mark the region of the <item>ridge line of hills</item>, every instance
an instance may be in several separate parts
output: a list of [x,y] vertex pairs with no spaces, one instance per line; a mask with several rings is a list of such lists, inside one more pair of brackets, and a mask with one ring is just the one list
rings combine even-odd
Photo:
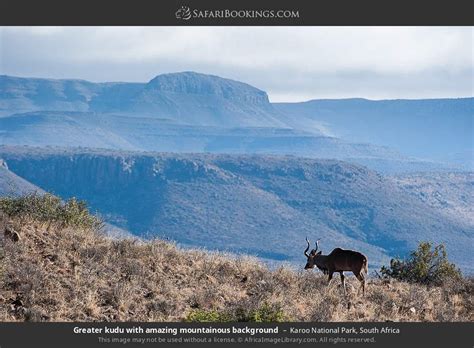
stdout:
[[472,143],[474,98],[415,100],[391,100],[373,101],[361,99],[325,100],[314,100],[302,103],[270,103],[265,92],[242,82],[191,72],[158,75],[147,83],[96,83],[80,80],[64,80],[19,78],[0,75],[0,144],[40,146],[79,146],[138,151],[191,152],[292,155],[316,158],[335,158],[365,165],[382,172],[393,173],[440,170],[472,170],[474,166],[472,158]]
[[389,258],[411,250],[422,240],[444,243],[453,259],[464,271],[471,272],[470,253],[465,246],[472,242],[474,227],[469,217],[472,212],[473,173],[440,173],[433,177],[405,175],[394,177],[383,176],[362,166],[334,160],[322,160],[289,156],[153,153],[78,149],[45,149],[0,147],[0,154],[13,172],[44,190],[59,195],[63,200],[73,196],[83,199],[109,223],[139,236],[169,238],[185,245],[250,254],[278,262],[285,261],[293,264],[301,262],[301,244],[306,236],[323,237],[325,251],[337,246],[355,246],[368,254],[372,267],[386,263]]

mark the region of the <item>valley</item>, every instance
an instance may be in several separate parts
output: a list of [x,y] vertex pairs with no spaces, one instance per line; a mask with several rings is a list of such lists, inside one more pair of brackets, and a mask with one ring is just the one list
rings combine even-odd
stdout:
[[[425,203],[408,188],[395,180],[361,166],[335,160],[319,160],[289,156],[199,154],[154,153],[75,149],[42,149],[26,147],[1,147],[0,154],[12,171],[41,188],[65,199],[74,196],[87,201],[91,208],[111,224],[145,238],[157,237],[176,241],[182,245],[250,254],[272,261],[285,261],[296,265],[304,261],[302,255],[306,236],[313,240],[321,237],[323,250],[329,251],[336,246],[362,250],[369,256],[371,268],[387,262],[390,257],[401,255],[412,249],[423,239],[445,244],[453,260],[466,271],[471,270],[469,245],[472,241],[474,229],[472,222],[462,214],[440,214],[439,207]],[[473,184],[466,175],[463,194],[472,196]],[[445,198],[451,200],[459,196],[459,192],[447,192]]]

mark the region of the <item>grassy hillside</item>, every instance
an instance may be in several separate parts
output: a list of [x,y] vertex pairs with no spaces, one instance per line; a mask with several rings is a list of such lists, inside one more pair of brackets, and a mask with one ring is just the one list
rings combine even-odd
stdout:
[[338,278],[327,287],[323,274],[310,271],[296,271],[283,267],[272,270],[253,259],[193,250],[183,250],[172,244],[161,240],[146,242],[131,239],[119,240],[108,239],[97,230],[97,221],[84,213],[84,207],[72,201],[62,206],[51,200],[42,211],[29,209],[36,204],[20,204],[3,201],[3,211],[0,218],[0,275],[2,279],[0,293],[0,321],[223,321],[230,320],[253,321],[441,321],[473,321],[472,283],[446,284],[442,287],[429,287],[401,282],[370,279],[365,299],[357,295],[358,282],[352,276],[348,278],[348,296],[344,299]]

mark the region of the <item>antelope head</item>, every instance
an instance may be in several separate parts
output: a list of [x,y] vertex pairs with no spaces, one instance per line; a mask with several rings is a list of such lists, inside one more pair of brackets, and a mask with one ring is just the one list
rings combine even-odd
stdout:
[[306,236],[307,247],[304,252],[304,254],[307,258],[307,262],[304,268],[305,269],[311,269],[315,266],[324,271],[326,270],[325,268],[320,265],[317,261],[317,260],[321,254],[321,251],[318,252],[319,244],[319,239],[315,242],[315,246],[316,248],[311,250],[309,254],[308,255],[308,251],[310,247],[310,243]]

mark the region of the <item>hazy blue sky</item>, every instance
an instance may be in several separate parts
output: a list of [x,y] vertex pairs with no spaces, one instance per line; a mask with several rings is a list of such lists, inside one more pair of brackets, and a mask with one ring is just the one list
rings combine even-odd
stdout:
[[268,92],[271,101],[296,101],[319,98],[364,97],[372,99],[395,98],[457,97],[473,95],[473,27],[236,27],[4,27],[0,27],[0,74],[34,77],[75,78],[97,81],[147,81],[161,73],[191,70],[244,81]]

